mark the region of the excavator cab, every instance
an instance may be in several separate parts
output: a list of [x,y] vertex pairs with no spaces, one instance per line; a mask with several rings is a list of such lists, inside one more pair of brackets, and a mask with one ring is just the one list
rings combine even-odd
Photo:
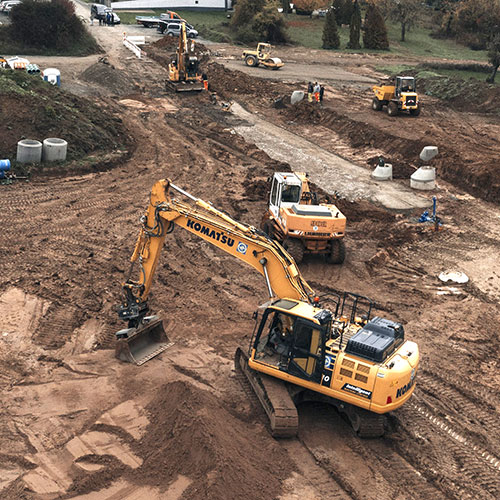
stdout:
[[321,376],[325,353],[325,344],[327,336],[327,328],[330,318],[322,324],[318,324],[310,318],[299,316],[289,310],[297,307],[304,310],[296,301],[281,299],[265,310],[261,320],[251,347],[255,351],[254,358],[258,363],[266,365],[268,369],[278,370],[303,379],[318,382]]

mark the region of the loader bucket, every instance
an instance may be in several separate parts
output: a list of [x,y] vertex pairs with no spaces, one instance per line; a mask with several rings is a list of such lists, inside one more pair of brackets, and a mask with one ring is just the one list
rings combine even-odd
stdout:
[[[143,364],[159,354],[171,346],[174,342],[170,342],[164,330],[162,321],[158,317],[154,317],[150,320],[147,319],[138,327],[119,332],[115,350],[115,357],[121,360],[139,365]],[[126,332],[126,337],[122,333],[122,332]]]

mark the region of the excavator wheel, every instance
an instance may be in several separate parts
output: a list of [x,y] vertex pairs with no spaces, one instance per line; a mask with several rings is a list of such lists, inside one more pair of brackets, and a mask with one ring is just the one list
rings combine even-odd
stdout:
[[254,67],[258,66],[258,62],[255,56],[249,55],[245,57],[245,62],[247,66]]
[[378,98],[376,97],[374,97],[372,101],[372,109],[376,111],[380,111],[382,108],[382,104]]
[[389,116],[396,116],[398,113],[399,112],[397,104],[393,101],[390,101],[387,107],[387,112]]
[[304,246],[300,240],[292,238],[288,238],[284,240],[283,245],[288,252],[293,258],[297,264],[301,263],[303,259],[304,255]]
[[235,354],[235,371],[243,375],[260,402],[268,417],[270,429],[272,436],[278,438],[296,437],[298,430],[298,414],[297,409],[284,382],[278,379],[253,370],[248,365],[248,356],[243,348],[238,348]]
[[327,259],[330,264],[341,264],[345,261],[346,249],[345,243],[343,239],[335,239],[331,241],[331,248],[330,252],[327,256]]

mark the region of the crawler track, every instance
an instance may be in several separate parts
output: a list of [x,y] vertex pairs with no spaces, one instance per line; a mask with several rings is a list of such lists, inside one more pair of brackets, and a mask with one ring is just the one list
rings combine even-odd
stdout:
[[284,383],[278,380],[256,372],[248,367],[248,357],[241,348],[238,348],[235,355],[235,368],[246,376],[266,413],[268,416],[273,437],[292,437],[297,434],[298,426],[298,416],[296,407]]

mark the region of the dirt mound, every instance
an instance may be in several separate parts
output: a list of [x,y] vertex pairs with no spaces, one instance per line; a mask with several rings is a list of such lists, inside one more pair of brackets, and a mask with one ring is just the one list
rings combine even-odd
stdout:
[[433,76],[423,76],[430,72],[422,71],[416,74],[417,88],[424,92],[426,95],[433,96],[445,101],[446,106],[452,105],[453,109],[468,112],[473,108],[474,112],[500,114],[498,103],[500,96],[500,87],[474,78],[467,80],[454,77],[441,76],[437,75]]
[[106,107],[98,106],[87,99],[67,93],[44,82],[39,78],[23,73],[6,72],[0,73],[0,98],[3,117],[9,117],[0,122],[0,158],[15,158],[18,141],[24,138],[36,139],[41,141],[49,137],[60,137],[68,141],[68,159],[72,160],[80,158],[92,152],[109,152],[121,148],[127,149],[131,141],[120,119]]
[[210,84],[210,89],[216,92],[224,98],[229,98],[234,95],[240,96],[243,95],[251,95],[264,96],[269,98],[276,99],[283,95],[283,90],[284,84],[281,82],[262,79],[250,76],[243,72],[231,70],[216,62],[211,62],[206,69]]
[[87,68],[80,76],[82,80],[105,87],[118,95],[128,94],[136,90],[137,90],[136,85],[121,71],[117,69],[103,58],[103,59]]
[[254,428],[238,419],[226,410],[216,396],[184,382],[174,382],[163,387],[148,408],[151,422],[142,441],[138,445],[137,450],[144,460],[142,467],[135,472],[136,480],[163,487],[174,481],[179,474],[189,477],[193,482],[182,497],[186,499],[230,499],[273,498],[280,489],[280,483],[291,474],[292,468],[283,449],[261,428]]

